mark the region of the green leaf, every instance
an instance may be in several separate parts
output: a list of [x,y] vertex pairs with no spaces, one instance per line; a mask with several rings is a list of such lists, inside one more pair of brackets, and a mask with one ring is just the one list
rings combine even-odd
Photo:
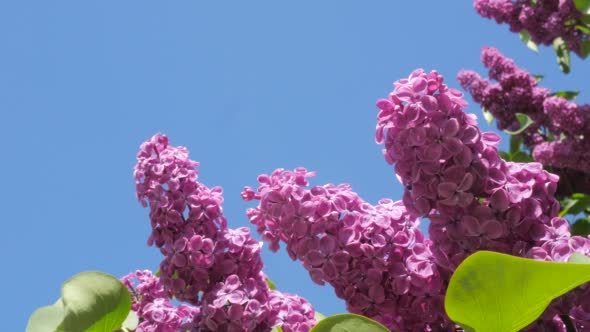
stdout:
[[571,67],[569,50],[563,39],[560,36],[553,41],[553,46],[556,53],[557,61],[559,65],[561,70],[565,73],[569,73]]
[[364,316],[353,314],[336,314],[338,315],[329,316],[322,320],[309,331],[312,332],[382,332],[390,332],[387,328],[375,321]]
[[501,151],[499,153],[502,159],[504,159],[506,161],[512,161],[512,157],[510,153],[509,152]]
[[136,329],[138,324],[139,324],[139,318],[135,312],[131,310],[130,310],[128,315],[125,320],[122,324],[122,328],[125,329],[130,330],[132,331]]
[[517,162],[523,162],[521,163],[527,162],[531,162],[533,161],[532,157],[528,154],[527,153],[520,151],[518,151],[510,155],[511,158],[510,161]]
[[269,289],[274,290],[278,289],[277,288],[276,285],[270,278],[266,277],[266,282],[269,288]]
[[526,30],[522,30],[520,33],[520,38],[523,43],[530,49],[535,52],[538,52],[539,50],[537,44],[531,40],[531,36],[529,32]]
[[283,332],[283,331],[281,326],[276,326],[272,328],[271,332]]
[[575,7],[582,13],[586,15],[589,14],[590,14],[590,0],[574,0]]
[[447,291],[445,299],[445,309],[450,318],[461,325],[479,332],[501,331],[506,332],[518,331],[528,325],[540,316],[552,300],[566,293],[570,290],[590,280],[590,265],[582,264],[573,264],[533,260],[487,251],[479,251],[465,259],[459,266],[452,276]]
[[484,118],[488,124],[491,124],[493,122],[494,118],[494,117],[491,112],[487,111],[486,109],[482,109],[482,111]]
[[575,193],[568,197],[562,200],[562,209],[559,215],[562,216],[569,214],[576,215],[583,212],[590,207],[590,196],[586,195],[582,193]]
[[516,113],[516,118],[520,125],[519,129],[518,129],[514,131],[505,130],[505,132],[511,135],[519,135],[531,125],[534,123],[531,118],[524,114],[520,113]]
[[579,95],[580,92],[578,91],[559,91],[552,93],[551,96],[556,96],[564,98],[568,100],[572,100],[576,98],[575,97]]
[[532,76],[535,78],[535,79],[537,83],[541,81],[544,77],[544,75],[536,74]]
[[42,307],[36,310],[30,317],[26,328],[26,332],[54,332],[59,325],[63,319],[65,314],[64,310],[63,305],[60,299],[53,305]]
[[314,317],[317,322],[318,322],[326,318],[326,316],[321,313],[317,311],[315,311],[315,313]]
[[584,25],[575,25],[575,28],[582,32],[586,34],[590,34],[590,28]]
[[579,253],[573,253],[568,260],[569,263],[589,264],[590,264],[590,257],[583,255]]
[[580,45],[580,57],[583,59],[587,58],[590,53],[590,40],[583,40]]
[[129,292],[125,286],[116,278],[110,275],[100,272],[82,272],[65,282],[62,287],[62,300],[66,309],[66,315],[59,327],[65,331],[113,331],[120,328],[128,315],[131,307],[131,297]]
[[571,231],[572,235],[574,235],[585,236],[590,235],[590,221],[586,218],[582,218],[577,220],[573,223],[571,227]]
[[522,137],[520,136],[511,136],[510,139],[510,153],[515,153],[520,151],[521,143],[522,145]]
[[[62,296],[55,305],[39,309],[30,317],[26,332],[37,332],[46,331],[59,332],[82,331],[88,332],[103,331],[114,331],[120,329],[129,314],[131,306],[131,296],[128,290],[117,278],[101,272],[83,272],[76,275],[64,283],[61,290]],[[45,320],[44,325],[38,325]],[[47,326],[51,327],[48,331]]]

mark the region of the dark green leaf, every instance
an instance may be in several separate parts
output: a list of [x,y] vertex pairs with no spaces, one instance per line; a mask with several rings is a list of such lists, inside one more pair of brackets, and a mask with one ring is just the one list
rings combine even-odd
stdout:
[[590,34],[590,28],[584,25],[576,25],[575,28],[582,32],[586,34]]
[[535,79],[537,83],[541,81],[544,77],[544,75],[536,74],[532,76],[535,78]]
[[512,161],[512,158],[510,153],[509,152],[501,151],[499,153],[502,159],[504,159],[506,161]]
[[590,0],[574,0],[575,7],[583,14],[590,14]]
[[528,154],[524,152],[520,151],[516,151],[518,152],[513,153],[510,155],[511,159],[510,161],[517,162],[531,162],[533,161],[532,157]]
[[563,39],[560,36],[553,41],[553,46],[556,53],[557,61],[559,65],[561,70],[565,73],[569,73],[571,67],[569,50]]
[[514,131],[505,130],[505,132],[511,135],[519,135],[531,125],[534,123],[531,118],[524,114],[520,113],[516,113],[516,118],[520,125],[519,129],[518,129]]
[[575,97],[579,95],[580,92],[578,91],[558,91],[551,94],[552,96],[556,96],[564,98],[568,100],[572,100],[576,98]]
[[590,56],[590,40],[585,40],[581,42],[580,49],[580,55],[582,59],[584,59],[588,57],[589,54]]
[[354,314],[336,314],[338,315],[329,316],[322,320],[315,326],[311,330],[311,332],[384,332],[388,332],[389,330],[379,323],[366,317]]
[[465,259],[459,266],[452,276],[445,297],[445,309],[450,318],[463,326],[473,329],[478,332],[494,332],[498,331],[509,332],[518,331],[530,324],[540,316],[552,300],[564,294],[570,290],[590,280],[590,265],[582,264],[574,264],[540,261],[486,251],[479,251]]
[[520,136],[511,136],[510,139],[510,153],[515,153],[519,151],[522,143],[522,137]]
[[559,216],[563,216],[567,214],[576,215],[583,212],[590,207],[590,196],[586,195],[582,193],[574,193],[569,197],[565,198],[562,202],[562,209]]
[[520,38],[521,40],[527,47],[535,52],[539,52],[537,44],[531,40],[531,36],[529,32],[526,30],[522,30],[520,33]]
[[571,229],[572,236],[573,235],[585,236],[590,235],[590,221],[586,218],[580,218],[582,219],[578,219],[572,224]]

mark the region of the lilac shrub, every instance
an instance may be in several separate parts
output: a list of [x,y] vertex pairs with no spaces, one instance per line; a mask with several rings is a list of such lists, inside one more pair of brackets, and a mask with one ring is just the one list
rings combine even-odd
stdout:
[[508,24],[511,31],[519,33],[525,31],[529,33],[532,41],[538,44],[551,45],[557,37],[562,39],[567,47],[581,57],[585,57],[588,51],[584,49],[590,36],[577,27],[585,25],[582,14],[575,6],[573,0],[474,0],[474,6],[477,12],[483,17],[495,20],[498,24]]
[[[150,208],[150,218],[152,230],[147,243],[159,248],[164,257],[160,265],[160,278],[143,277],[146,281],[134,290],[139,293],[139,299],[134,308],[143,322],[150,321],[154,311],[173,314],[180,311],[189,313],[184,316],[177,314],[178,318],[168,318],[173,322],[189,320],[192,316],[191,326],[197,331],[269,331],[274,326],[279,326],[285,331],[307,331],[315,323],[313,307],[300,297],[269,290],[263,270],[260,255],[261,244],[252,238],[247,228],[230,229],[220,207],[223,201],[222,189],[218,187],[210,188],[197,181],[197,162],[190,160],[186,148],[169,146],[167,136],[157,134],[142,145],[138,154],[134,175],[136,180],[138,198],[143,205]],[[171,298],[186,302],[192,306],[181,306],[176,309],[166,301]],[[172,326],[165,320],[165,326]]]
[[507,58],[494,48],[483,48],[482,53],[482,62],[489,71],[489,81],[473,71],[463,70],[458,75],[458,79],[461,84],[483,108],[491,113],[497,121],[498,128],[502,130],[516,130],[520,125],[515,114],[520,113],[529,116],[534,123],[520,134],[525,145],[530,149],[533,158],[561,176],[560,186],[566,195],[572,192],[590,192],[590,138],[585,135],[590,129],[590,105],[580,105],[561,97],[553,95],[550,90],[539,86],[534,76],[517,66],[512,59]]
[[[393,330],[416,331],[447,331],[455,328],[445,316],[442,304],[444,290],[453,271],[462,260],[475,251],[490,250],[543,260],[564,261],[574,252],[585,254],[590,251],[590,242],[587,238],[570,235],[568,222],[558,217],[559,203],[554,197],[559,176],[546,172],[539,163],[517,163],[504,161],[496,151],[500,138],[493,133],[479,132],[475,115],[462,112],[467,104],[459,91],[447,87],[439,73],[416,70],[408,78],[396,81],[392,94],[376,103],[379,109],[376,140],[385,146],[383,151],[386,161],[394,166],[397,177],[405,188],[402,202],[384,199],[375,206],[365,202],[347,185],[309,186],[307,179],[314,174],[301,167],[290,172],[279,168],[271,174],[259,176],[257,190],[246,187],[242,194],[245,200],[259,200],[258,206],[246,214],[273,251],[278,249],[281,241],[292,259],[301,261],[317,284],[327,283],[334,287],[336,295],[345,300],[349,310],[378,320]],[[531,330],[564,330],[563,315],[568,316],[580,328],[590,328],[587,295],[583,287],[556,301]],[[418,229],[420,217],[430,219],[428,240]]]

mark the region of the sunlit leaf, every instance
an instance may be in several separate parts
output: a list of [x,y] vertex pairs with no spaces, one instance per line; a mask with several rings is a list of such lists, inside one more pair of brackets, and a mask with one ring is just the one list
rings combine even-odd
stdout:
[[[128,290],[117,278],[101,272],[81,272],[62,284],[62,297],[52,306],[44,307],[36,311],[30,318],[27,328],[27,332],[64,332],[81,331],[90,332],[119,330],[129,314],[131,306],[131,296]],[[133,323],[133,318],[130,318],[129,325]]]
[[580,92],[578,91],[558,91],[551,94],[552,96],[556,96],[564,98],[568,100],[572,100],[576,98],[575,97],[579,95]]
[[30,317],[26,328],[26,332],[54,332],[63,320],[65,314],[64,310],[63,305],[60,299],[53,305],[42,307],[36,310]]
[[354,314],[336,314],[338,315],[329,316],[322,320],[315,326],[311,330],[311,332],[384,332],[388,332],[389,330],[379,323],[366,317]]
[[538,52],[539,50],[537,44],[531,40],[531,36],[529,32],[526,30],[522,30],[520,33],[520,38],[521,40],[527,47],[535,52]]
[[484,118],[488,124],[491,124],[493,122],[494,118],[494,117],[491,112],[487,111],[486,109],[482,109],[482,111]]
[[452,276],[447,291],[445,299],[445,309],[450,318],[461,325],[479,332],[486,332],[499,331],[508,332],[519,331],[537,319],[543,312],[552,300],[566,293],[570,290],[590,280],[590,265],[539,261],[486,251],[479,251],[465,259],[459,266]]

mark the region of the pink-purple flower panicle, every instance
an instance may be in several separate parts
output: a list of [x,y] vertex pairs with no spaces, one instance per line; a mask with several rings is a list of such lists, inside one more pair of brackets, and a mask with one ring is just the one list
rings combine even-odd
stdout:
[[147,270],[138,270],[123,277],[121,280],[126,286],[132,295],[132,309],[137,315],[139,319],[139,323],[135,331],[140,332],[164,332],[191,331],[195,330],[196,326],[194,322],[199,320],[200,311],[197,307],[185,304],[173,305],[164,290],[159,278]]
[[577,10],[573,0],[474,0],[474,6],[477,12],[483,17],[495,20],[498,24],[508,24],[511,31],[519,33],[525,31],[529,33],[532,41],[538,44],[551,45],[555,39],[562,38],[569,49],[570,49],[579,55],[583,55],[582,44],[588,41],[588,36],[575,26],[582,24],[582,13]]
[[[463,113],[466,104],[460,92],[447,87],[438,73],[416,70],[406,79],[396,81],[394,90],[387,98],[377,102],[378,109],[377,141],[385,145],[384,154],[387,161],[395,165],[396,175],[405,187],[404,203],[412,215],[424,217],[430,219],[429,232],[436,262],[444,277],[450,276],[444,270],[451,271],[468,255],[478,250],[491,250],[540,259],[566,261],[573,252],[587,253],[590,243],[587,238],[570,236],[568,221],[558,217],[559,203],[554,197],[557,187],[558,177],[544,170],[539,163],[516,163],[504,161],[498,154],[499,137],[492,133],[479,132],[475,115]],[[500,78],[511,63],[504,63],[502,70],[494,71],[493,76]],[[544,323],[553,324],[553,316]],[[564,309],[561,314],[568,313],[570,307]]]
[[255,190],[247,187],[241,195],[247,200],[260,200],[257,208],[248,210],[248,217],[273,250],[278,250],[280,241],[286,244],[286,249],[291,258],[301,261],[313,280],[319,284],[327,283],[334,287],[336,295],[345,300],[349,310],[379,320],[394,330],[421,330],[425,328],[439,328],[450,323],[445,320],[442,305],[443,283],[431,250],[431,244],[418,229],[418,220],[407,212],[402,203],[385,199],[374,205],[365,202],[347,185],[329,185],[308,187],[308,178],[314,174],[301,167],[292,171],[277,169],[270,175],[262,175],[258,177],[259,187]]
[[[278,323],[277,316],[281,311],[270,305],[270,300],[277,297],[278,292],[271,293],[262,270],[263,265],[260,257],[261,243],[252,238],[247,228],[230,229],[221,208],[223,199],[221,187],[209,188],[197,181],[198,174],[196,169],[198,163],[189,159],[186,148],[169,146],[167,136],[157,134],[142,145],[138,154],[135,175],[138,198],[144,206],[149,206],[152,230],[148,243],[159,248],[164,257],[161,263],[157,291],[160,299],[164,292],[168,298],[172,297],[190,303],[200,310],[192,323],[198,331],[268,331]],[[151,306],[165,313],[167,303],[150,301]],[[301,320],[299,326],[309,326],[316,323],[312,320]],[[298,326],[297,331],[304,331]]]
[[[583,135],[590,130],[590,105],[579,105],[562,97],[552,96],[549,90],[539,86],[535,77],[526,71],[516,66],[513,60],[507,58],[494,48],[484,48],[482,52],[482,61],[489,70],[489,77],[497,83],[485,79],[473,71],[461,71],[458,76],[459,83],[472,95],[474,100],[493,115],[497,122],[498,128],[502,130],[517,130],[520,126],[516,116],[518,112],[524,114],[532,119],[533,123],[520,134],[526,146],[531,149],[531,154],[535,160],[549,167],[563,178],[559,186],[566,187],[570,182],[567,175],[573,171],[584,179],[590,171],[590,137]],[[581,191],[585,192],[590,191],[590,187],[584,187]]]

